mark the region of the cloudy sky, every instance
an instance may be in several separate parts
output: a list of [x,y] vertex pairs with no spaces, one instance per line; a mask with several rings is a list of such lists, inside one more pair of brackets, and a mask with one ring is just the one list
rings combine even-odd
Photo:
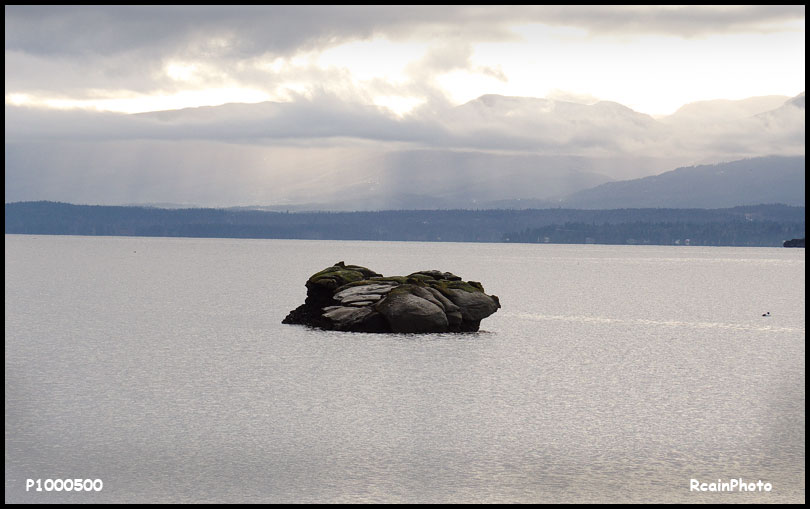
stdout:
[[[602,172],[611,179],[634,175],[610,174],[605,158],[625,161],[629,154],[667,156],[636,174],[660,172],[670,164],[804,150],[804,115],[802,102],[800,133],[782,117],[763,137],[727,122],[773,110],[805,91],[805,6],[303,6],[5,6],[6,201],[45,199],[99,203],[162,202],[234,205],[302,200],[308,186],[325,181],[380,182],[393,165],[401,165],[404,151],[454,151],[581,158],[577,171]],[[713,115],[711,130],[685,139],[676,128],[686,115],[671,115],[690,102],[728,100],[698,110]],[[728,148],[750,138],[757,146]],[[358,174],[357,165],[372,169]]]

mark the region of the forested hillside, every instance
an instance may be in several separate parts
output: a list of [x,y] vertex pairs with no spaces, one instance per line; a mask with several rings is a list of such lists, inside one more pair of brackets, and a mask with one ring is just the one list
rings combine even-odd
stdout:
[[638,244],[682,244],[701,245],[754,246],[781,246],[784,240],[805,236],[805,208],[780,205],[763,205],[716,209],[625,209],[603,210],[549,209],[502,210],[399,210],[364,212],[310,212],[290,213],[237,209],[169,209],[127,206],[77,205],[45,201],[5,203],[5,234],[20,234],[262,238],[404,241],[510,242]]

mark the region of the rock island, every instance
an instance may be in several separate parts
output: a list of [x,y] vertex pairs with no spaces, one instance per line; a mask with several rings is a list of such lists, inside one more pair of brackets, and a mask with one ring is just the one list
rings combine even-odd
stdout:
[[406,276],[385,276],[359,265],[347,265],[342,261],[312,275],[306,282],[307,296],[303,304],[289,313],[282,323],[306,325],[327,330],[385,333],[475,332],[479,330],[480,322],[501,307],[498,296],[486,294],[480,282],[466,281],[452,273],[435,270],[419,271]]

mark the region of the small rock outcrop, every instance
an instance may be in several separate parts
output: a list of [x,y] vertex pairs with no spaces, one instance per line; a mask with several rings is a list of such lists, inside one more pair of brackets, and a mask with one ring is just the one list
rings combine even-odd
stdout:
[[362,266],[347,265],[342,261],[312,275],[306,282],[307,296],[303,304],[289,313],[282,323],[304,325],[329,330],[361,332],[425,333],[440,332],[474,332],[479,330],[481,320],[491,315],[501,307],[497,296],[486,294],[482,285],[474,281],[465,281],[452,273],[433,270],[416,272],[406,276],[386,277]]
[[783,247],[797,247],[804,248],[805,246],[805,238],[796,238],[788,240],[787,240],[783,242]]

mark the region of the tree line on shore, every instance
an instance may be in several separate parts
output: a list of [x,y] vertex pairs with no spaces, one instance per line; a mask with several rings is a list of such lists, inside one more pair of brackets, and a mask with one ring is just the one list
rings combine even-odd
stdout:
[[5,234],[20,234],[257,238],[341,240],[491,242],[564,243],[741,246],[781,246],[785,240],[804,237],[805,208],[777,204],[746,206],[721,209],[670,209],[656,208],[595,210],[573,209],[400,210],[343,212],[274,212],[241,208],[224,209],[208,208],[171,209],[136,206],[77,205],[57,202],[39,201],[5,203]]

